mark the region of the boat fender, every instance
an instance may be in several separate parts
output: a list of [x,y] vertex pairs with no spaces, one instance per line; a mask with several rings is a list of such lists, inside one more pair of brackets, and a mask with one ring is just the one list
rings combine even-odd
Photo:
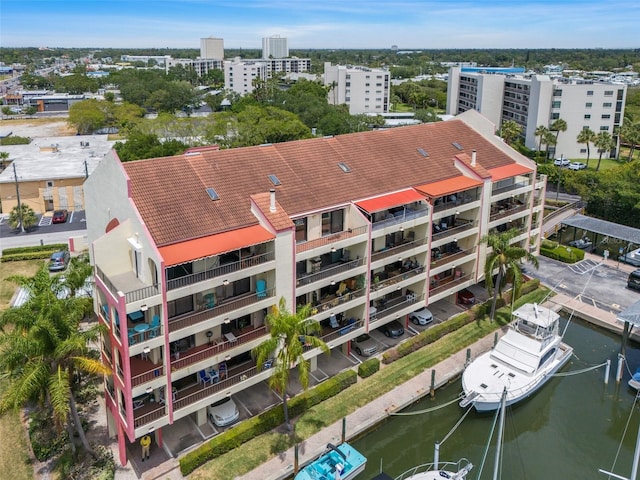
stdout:
[[449,479],[452,477],[446,472],[442,471],[440,473],[439,471],[439,475],[444,478]]

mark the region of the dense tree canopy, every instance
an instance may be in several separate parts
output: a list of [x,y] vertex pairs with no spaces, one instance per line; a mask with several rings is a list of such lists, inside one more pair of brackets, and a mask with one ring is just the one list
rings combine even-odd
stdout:
[[125,162],[135,160],[149,158],[153,158],[176,155],[183,153],[189,146],[175,139],[169,139],[162,142],[157,135],[143,133],[135,129],[129,134],[126,142],[116,142],[114,147],[121,161]]
[[123,128],[132,126],[141,119],[144,113],[143,109],[135,105],[127,103],[117,104],[107,101],[102,101],[94,99],[89,99],[72,104],[69,110],[68,122],[77,129],[79,134],[90,134],[101,128],[108,127],[112,127]]

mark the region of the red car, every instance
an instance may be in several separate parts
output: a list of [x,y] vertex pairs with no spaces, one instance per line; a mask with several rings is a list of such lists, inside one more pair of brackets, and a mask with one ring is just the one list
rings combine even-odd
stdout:
[[464,289],[458,292],[458,303],[463,304],[470,305],[474,304],[476,300],[474,295],[471,291],[467,289]]
[[64,210],[56,210],[53,212],[52,223],[56,224],[57,223],[64,223],[67,221],[68,215],[68,211],[63,209]]

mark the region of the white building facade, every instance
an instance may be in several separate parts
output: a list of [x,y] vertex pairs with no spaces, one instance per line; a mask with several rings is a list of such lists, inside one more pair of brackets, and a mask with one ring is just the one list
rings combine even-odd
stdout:
[[225,89],[230,90],[239,94],[244,95],[253,91],[254,87],[253,82],[255,79],[264,80],[268,79],[268,67],[267,62],[256,60],[247,60],[235,59],[231,61],[225,61],[224,64]]
[[284,58],[289,57],[289,51],[287,38],[276,35],[277,36],[265,37],[262,38],[262,59],[277,58]]
[[205,38],[200,38],[200,58],[205,59],[217,59],[221,60],[224,59],[224,41],[222,38],[209,37]]
[[331,87],[328,94],[328,102],[333,105],[347,104],[350,114],[377,113],[388,113],[390,98],[390,73],[385,70],[357,66],[333,65],[326,61],[324,69],[324,84]]
[[208,58],[188,59],[174,59],[172,58],[167,60],[165,67],[167,74],[170,68],[180,65],[186,68],[193,68],[199,77],[206,74],[212,70],[224,70],[224,61],[221,59]]
[[616,147],[608,155],[616,157],[619,143],[615,131],[623,122],[627,85],[566,78],[551,78],[546,75],[525,76],[463,72],[459,66],[449,69],[447,100],[447,114],[455,115],[470,109],[477,110],[499,127],[504,121],[512,120],[522,126],[526,146],[531,149],[538,149],[539,138],[535,134],[536,128],[541,125],[548,127],[558,118],[567,122],[567,131],[559,133],[557,145],[549,147],[557,158],[562,155],[566,158],[587,158],[586,145],[577,143],[576,139],[581,130],[588,128],[595,132],[608,131],[616,141]]

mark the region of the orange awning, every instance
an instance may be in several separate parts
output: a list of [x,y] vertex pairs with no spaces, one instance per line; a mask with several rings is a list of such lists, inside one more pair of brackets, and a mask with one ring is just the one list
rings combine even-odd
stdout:
[[533,169],[517,163],[495,168],[489,170],[493,182],[497,181],[523,174],[531,173]]
[[266,242],[274,238],[276,236],[259,225],[255,225],[187,241],[160,247],[159,250],[165,262],[165,266],[169,266],[196,260],[202,258],[223,253]]
[[424,196],[412,189],[409,189],[398,192],[373,198],[357,202],[356,205],[369,213],[373,213],[390,208],[423,200],[425,200]]
[[432,198],[436,198],[447,195],[468,190],[468,189],[482,185],[482,181],[464,176],[458,176],[446,180],[422,185],[415,188]]

